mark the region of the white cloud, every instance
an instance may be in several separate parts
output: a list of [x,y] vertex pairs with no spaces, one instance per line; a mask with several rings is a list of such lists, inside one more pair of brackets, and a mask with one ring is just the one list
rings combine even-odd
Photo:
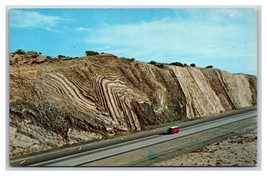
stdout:
[[60,21],[62,21],[69,20],[58,16],[50,16],[42,14],[38,12],[28,11],[15,9],[10,11],[10,25],[14,27],[21,28],[41,28],[45,29],[49,31],[52,31],[52,27],[56,26]]
[[208,23],[248,23],[252,22],[256,15],[256,11],[252,8],[243,8],[245,9],[239,8],[191,8],[189,9],[174,9],[174,13],[175,13],[177,19],[182,20],[192,20],[196,22],[200,22],[198,21],[204,22],[204,21]]
[[230,55],[233,57],[237,56],[241,53],[236,51],[240,49],[245,49],[241,52],[245,54],[245,52],[249,43],[249,35],[252,39],[256,32],[251,33],[250,29],[247,29],[243,26],[233,25],[235,26],[221,25],[210,25],[198,23],[182,22],[178,22],[172,19],[165,19],[146,23],[106,26],[98,31],[92,36],[88,37],[88,42],[91,43],[107,45],[111,46],[115,50],[120,49],[120,53],[113,53],[116,54],[122,54],[127,51],[130,54],[135,55],[135,57],[144,57],[149,56],[155,58],[163,58],[180,55],[212,56],[221,55]]
[[51,27],[46,27],[44,28],[46,31],[53,32],[62,32],[60,30],[49,28]]
[[[106,25],[96,31],[92,31],[86,38],[87,43],[93,46],[99,46],[99,52],[109,52],[119,56],[132,57],[146,61],[155,60],[161,62],[172,62],[178,59],[182,62],[187,63],[194,62],[200,66],[204,66],[218,63],[219,64],[224,63],[228,65],[236,66],[237,60],[242,64],[239,65],[242,69],[245,59],[247,63],[255,64],[257,55],[257,28],[255,22],[249,22],[244,23],[242,19],[238,21],[229,22],[225,20],[218,13],[216,19],[221,18],[220,22],[206,21],[200,21],[195,19],[191,20],[182,20],[175,18],[168,18],[144,23],[128,24]],[[101,46],[110,46],[104,50],[102,50]],[[236,13],[235,15],[243,16],[245,14]],[[226,12],[224,14],[229,17],[230,13]]]
[[78,27],[74,29],[76,30],[74,31],[83,32],[90,31],[92,29],[85,27]]

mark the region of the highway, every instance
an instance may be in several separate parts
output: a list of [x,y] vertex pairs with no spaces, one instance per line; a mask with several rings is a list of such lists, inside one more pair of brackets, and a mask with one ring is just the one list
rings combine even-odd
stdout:
[[[40,167],[45,166],[78,166],[87,163],[117,155],[149,146],[155,145],[182,137],[187,136],[201,132],[207,130],[220,127],[229,124],[258,116],[257,115],[257,111],[255,107],[253,110],[241,112],[237,114],[228,115],[227,117],[220,118],[213,120],[209,121],[205,121],[202,123],[198,123],[185,127],[181,127],[181,131],[176,134],[164,134],[163,131],[167,131],[167,128],[156,131],[152,134],[147,136],[142,136],[139,138],[134,138],[130,140],[123,140],[123,138],[118,142],[110,142],[110,144],[106,143],[105,145],[101,145],[93,144],[93,147],[89,148],[86,150],[79,153],[75,153],[70,155],[61,156],[61,157],[38,162],[38,160],[34,163],[30,163],[26,166]],[[19,166],[27,160],[23,160],[14,166]]]

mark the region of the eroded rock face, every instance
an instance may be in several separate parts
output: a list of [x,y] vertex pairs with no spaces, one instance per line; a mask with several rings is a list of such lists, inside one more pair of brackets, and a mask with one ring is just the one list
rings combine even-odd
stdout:
[[10,126],[9,130],[10,138],[10,156],[13,156],[42,151],[65,145],[99,139],[118,134],[122,132],[139,131],[149,126],[185,118],[191,118],[209,115],[243,107],[254,106],[257,102],[256,77],[241,74],[235,75],[215,69],[205,69],[190,67],[182,67],[167,65],[163,68],[140,62],[131,62],[122,60],[112,55],[102,55],[64,61],[48,61],[36,62],[31,58],[30,64],[22,59],[25,56],[10,54]]

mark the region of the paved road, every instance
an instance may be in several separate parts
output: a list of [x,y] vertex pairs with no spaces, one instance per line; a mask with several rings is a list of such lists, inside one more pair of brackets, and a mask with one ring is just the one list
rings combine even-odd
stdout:
[[56,159],[46,161],[33,164],[29,166],[75,166],[90,162],[104,158],[116,155],[130,151],[140,148],[153,145],[171,140],[181,137],[186,136],[210,129],[219,127],[227,124],[232,123],[239,121],[257,116],[256,110],[252,110],[254,111],[245,112],[235,115],[231,115],[228,117],[224,117],[224,118],[206,122],[182,128],[180,132],[172,135],[162,134],[162,130],[160,130],[160,135],[159,133],[152,135],[124,142],[122,141],[119,143],[113,144],[99,148],[88,151],[58,158]]

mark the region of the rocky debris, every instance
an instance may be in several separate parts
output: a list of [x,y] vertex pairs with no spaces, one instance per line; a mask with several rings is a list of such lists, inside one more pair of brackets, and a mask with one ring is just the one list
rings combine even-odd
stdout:
[[207,146],[199,150],[178,156],[172,159],[167,160],[154,164],[154,166],[257,166],[257,132],[258,131],[254,130],[240,136],[234,136],[220,142],[215,143]]
[[46,57],[42,55],[37,53],[33,53],[21,54],[10,53],[9,57],[10,65],[14,65],[18,66],[23,65],[33,65],[45,63],[50,63],[58,61],[57,59],[49,59]]
[[36,55],[28,54],[10,54],[10,151],[10,156],[22,155],[26,153],[39,152],[69,144],[90,141],[116,135],[122,133],[140,131],[150,126],[183,119],[199,117],[255,105],[257,96],[256,77],[242,74],[235,75],[216,69],[204,69],[192,67],[182,67],[168,65],[160,68],[153,65],[135,61],[125,61],[111,54],[99,55],[67,60],[63,61],[48,59],[41,55],[34,53]]

